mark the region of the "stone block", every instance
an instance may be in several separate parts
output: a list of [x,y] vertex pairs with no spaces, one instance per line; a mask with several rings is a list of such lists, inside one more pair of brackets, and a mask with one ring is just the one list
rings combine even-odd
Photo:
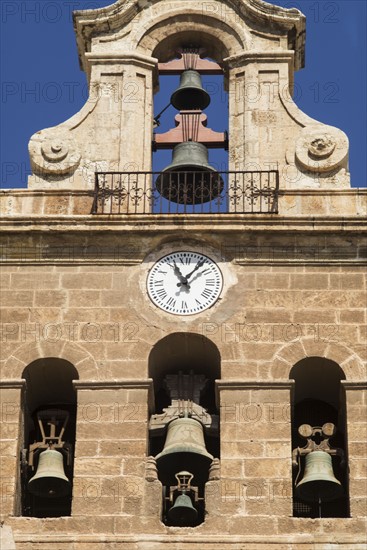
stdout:
[[221,478],[240,478],[243,474],[243,461],[239,459],[235,459],[221,458]]
[[95,324],[101,323],[105,323],[109,321],[109,314],[108,310],[97,307],[87,308],[68,308],[63,314],[63,321],[69,323],[79,323],[94,324],[94,325],[92,335],[87,337],[91,339],[99,338],[100,329]]
[[1,293],[1,301],[3,307],[33,307],[33,301],[34,295],[33,291],[15,291],[15,292],[11,290],[7,291],[2,288]]
[[89,306],[97,307],[101,307],[101,291],[96,289],[92,290],[85,290],[81,289],[68,291],[69,304],[71,308],[91,307]]
[[350,513],[352,518],[365,518],[366,516],[367,504],[367,498],[366,496],[363,498],[352,498],[350,501]]
[[17,457],[18,447],[17,441],[8,440],[6,441],[1,441],[0,439],[0,456],[4,456]]
[[30,318],[30,312],[29,308],[25,309],[26,308],[21,308],[12,308],[2,309],[0,318],[3,325],[6,324],[23,323],[25,324],[29,322]]
[[83,458],[79,457],[74,464],[74,469],[75,475],[80,476],[86,475],[107,476],[119,476],[122,472],[122,467],[123,463],[122,458],[114,458],[102,456],[98,457],[88,458]]
[[222,441],[221,448],[221,454],[222,460],[225,458],[237,458],[254,457],[258,457],[265,456],[265,442],[249,441],[245,441],[241,442],[237,441]]
[[140,476],[143,478],[145,474],[145,466],[146,468],[145,458],[139,458],[124,458],[123,463],[123,472],[125,476]]
[[360,459],[354,458],[349,460],[349,464],[350,478],[352,479],[363,478],[367,478],[367,457],[365,457]]
[[348,439],[350,442],[355,441],[364,442],[366,441],[367,433],[367,424],[365,423],[355,423],[349,424],[348,422]]
[[354,309],[350,310],[342,310],[340,313],[340,322],[343,323],[350,323],[354,324],[359,323],[364,323],[366,319],[366,313],[364,309]]
[[367,479],[359,478],[353,478],[349,480],[349,488],[350,496],[351,500],[355,498],[366,497],[367,499]]
[[348,421],[351,422],[361,422],[359,423],[367,422],[367,404],[362,405],[362,404],[358,406],[348,406]]
[[264,457],[260,460],[244,459],[244,468],[245,476],[249,478],[254,477],[256,478],[263,477],[267,479],[272,478],[285,478],[291,474],[291,467],[290,458],[264,458]]
[[99,442],[97,441],[78,441],[77,439],[76,443],[75,452],[75,457],[79,459],[79,458],[84,457],[93,457],[98,455],[98,450]]
[[111,456],[115,456],[117,452],[116,448],[117,449],[121,448],[121,455],[128,458],[133,457],[139,457],[146,456],[147,447],[147,443],[146,439],[136,440],[126,440],[122,441],[118,439],[110,441],[106,440],[101,440],[99,444],[99,451],[100,455]]
[[288,273],[282,273],[284,274],[275,273],[261,274],[257,274],[256,279],[257,288],[266,289],[289,289],[290,278]]
[[13,289],[26,290],[41,289],[39,290],[55,289],[59,289],[60,278],[59,274],[47,272],[41,270],[36,277],[34,274],[20,273],[13,273],[11,276],[11,285]]
[[106,273],[97,273],[89,272],[87,273],[63,274],[61,277],[61,284],[62,288],[67,289],[79,289],[83,290],[92,289],[100,290],[105,289],[110,289],[112,284],[112,273],[104,272]]
[[290,274],[290,289],[311,289],[315,290],[320,289],[327,289],[329,283],[327,274],[313,274]]
[[330,274],[330,289],[352,290],[351,289],[361,290],[365,288],[365,279],[363,274],[355,274],[350,273],[346,274]]

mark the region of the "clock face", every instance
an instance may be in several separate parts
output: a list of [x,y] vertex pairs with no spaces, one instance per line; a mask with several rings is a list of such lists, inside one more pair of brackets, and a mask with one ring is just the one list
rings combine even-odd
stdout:
[[148,274],[147,285],[148,294],[153,303],[166,312],[178,315],[190,315],[200,313],[213,305],[221,293],[223,282],[221,271],[214,261],[202,254],[189,251],[179,251],[168,254],[155,263]]

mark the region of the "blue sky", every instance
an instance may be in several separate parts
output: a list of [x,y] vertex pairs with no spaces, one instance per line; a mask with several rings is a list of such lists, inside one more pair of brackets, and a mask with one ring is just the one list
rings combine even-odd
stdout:
[[[1,76],[2,84],[1,107],[1,188],[25,187],[29,171],[28,140],[35,131],[61,123],[80,109],[88,97],[85,77],[79,67],[71,14],[73,9],[97,8],[110,4],[111,0],[1,0]],[[305,14],[307,23],[306,44],[306,68],[296,73],[295,101],[302,110],[315,119],[342,129],[350,139],[350,168],[353,187],[366,187],[366,129],[367,125],[366,106],[366,42],[367,4],[365,0],[277,0],[276,4],[289,8],[296,7]],[[211,105],[207,111],[209,126],[218,131],[225,130],[226,99],[220,84],[208,76],[205,84],[216,90]],[[171,107],[162,117],[162,130],[172,126],[175,112]],[[167,85],[156,102],[156,114],[170,95]],[[165,159],[171,161],[167,152]]]

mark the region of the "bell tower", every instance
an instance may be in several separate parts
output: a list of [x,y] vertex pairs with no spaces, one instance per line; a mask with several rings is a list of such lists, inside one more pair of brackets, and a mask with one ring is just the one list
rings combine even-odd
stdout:
[[[7,550],[81,548],[179,548],[183,550],[310,548],[361,548],[364,542],[367,500],[364,439],[367,399],[364,327],[365,313],[365,251],[362,240],[367,210],[365,189],[350,189],[347,136],[341,130],[311,119],[292,100],[294,72],[304,67],[305,17],[298,9],[284,9],[260,0],[217,0],[199,5],[191,0],[117,1],[108,7],[74,12],[73,18],[81,69],[88,75],[89,97],[82,109],[66,122],[34,133],[28,145],[32,168],[27,190],[2,191],[4,313],[2,340],[3,449],[4,467],[2,540]],[[218,128],[208,106],[214,100],[204,78],[221,75],[229,101],[226,127]],[[169,74],[180,78],[167,106],[155,113],[154,97]],[[160,151],[168,151],[170,160],[157,168],[152,159]],[[226,167],[215,161],[220,150],[229,155]]]

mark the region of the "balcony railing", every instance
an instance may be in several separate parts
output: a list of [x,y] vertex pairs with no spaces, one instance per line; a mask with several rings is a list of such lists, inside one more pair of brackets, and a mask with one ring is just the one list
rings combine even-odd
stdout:
[[276,214],[278,210],[279,173],[275,170],[268,171],[248,171],[214,172],[195,171],[179,172],[96,172],[95,177],[95,192],[92,213],[109,215],[114,214],[211,214],[232,213],[255,214]]

